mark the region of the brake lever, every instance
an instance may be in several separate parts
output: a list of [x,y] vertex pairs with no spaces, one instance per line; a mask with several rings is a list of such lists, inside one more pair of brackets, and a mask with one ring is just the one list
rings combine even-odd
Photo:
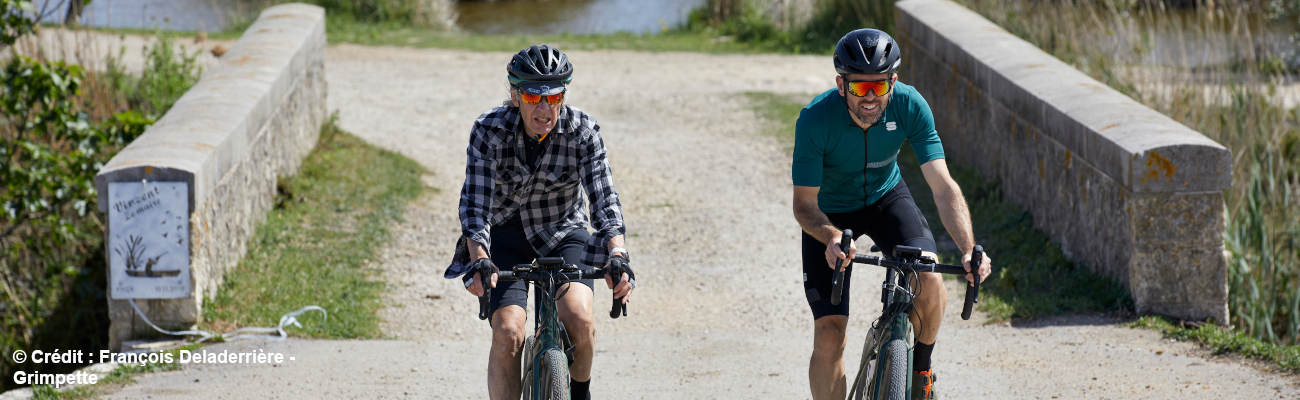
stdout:
[[[612,277],[615,289],[622,281],[622,275],[631,269],[627,266],[627,262],[622,256],[613,256],[606,271],[607,275]],[[612,294],[613,298],[610,313],[610,318],[617,319],[620,315],[627,316],[626,304],[621,301],[616,294]]]
[[980,245],[976,245],[973,249],[971,261],[971,273],[973,277],[973,285],[967,286],[965,293],[965,298],[961,315],[962,320],[969,320],[973,308],[973,304],[978,303],[978,296],[981,283],[981,279],[979,273],[979,268],[982,263],[984,249]]
[[[841,269],[842,261],[838,260],[836,262],[832,284],[831,304],[836,306],[840,305],[842,298],[844,274],[843,270],[849,266],[845,265]],[[847,254],[852,241],[852,231],[846,228],[842,233],[840,248],[842,252]],[[849,258],[849,264],[851,265],[853,259]]]
[[488,315],[491,295],[490,277],[498,271],[497,267],[488,260],[486,261],[490,267],[485,266],[480,262],[477,270],[480,284],[483,289],[483,295],[479,297],[479,319],[484,320],[488,319]]

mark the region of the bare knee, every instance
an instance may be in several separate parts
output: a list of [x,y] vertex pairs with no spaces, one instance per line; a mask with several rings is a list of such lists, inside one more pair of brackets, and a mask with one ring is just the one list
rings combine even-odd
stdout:
[[826,316],[816,320],[814,328],[814,346],[813,357],[816,359],[823,359],[836,360],[840,359],[845,348],[845,339],[847,323],[847,316]]
[[565,329],[575,346],[582,347],[588,347],[593,344],[596,336],[596,332],[594,320],[589,313],[588,315],[578,315],[572,316],[564,321]]
[[942,276],[937,273],[920,273],[917,278],[921,289],[919,295],[916,300],[919,306],[930,302],[937,302],[936,305],[941,305],[946,298],[946,290]]
[[527,334],[525,329],[526,321],[526,315],[521,308],[514,306],[508,306],[500,309],[494,314],[492,323],[493,333],[492,347],[496,350],[501,351],[505,354],[514,355],[523,345]]
[[572,282],[565,285],[564,289],[565,295],[558,303],[559,318],[564,325],[565,329],[575,346],[582,348],[588,348],[593,345],[596,333],[592,307],[592,300],[593,294],[591,289],[580,283]]

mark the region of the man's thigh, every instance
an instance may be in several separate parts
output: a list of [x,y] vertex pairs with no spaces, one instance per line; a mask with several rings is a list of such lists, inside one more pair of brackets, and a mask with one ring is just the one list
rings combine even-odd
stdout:
[[917,247],[932,254],[938,250],[928,223],[907,188],[906,182],[900,181],[897,186],[876,203],[864,209],[862,213],[854,216],[854,224],[861,227],[861,232],[867,234],[886,256],[893,256],[894,247],[901,245]]
[[[560,319],[567,323],[583,316],[589,319],[592,314],[592,301],[594,294],[594,279],[585,279],[563,283],[557,293],[561,296],[556,300]],[[562,257],[565,263],[583,267],[582,261],[586,252],[590,234],[584,230],[575,230],[563,239],[548,255],[552,257]]]

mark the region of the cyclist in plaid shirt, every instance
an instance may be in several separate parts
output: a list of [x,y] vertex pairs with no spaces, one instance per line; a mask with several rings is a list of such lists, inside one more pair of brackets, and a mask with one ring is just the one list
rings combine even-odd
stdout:
[[[566,263],[592,266],[606,264],[611,257],[629,258],[624,246],[624,227],[621,208],[596,119],[564,102],[566,86],[572,79],[573,67],[564,53],[545,44],[522,49],[507,66],[511,97],[508,102],[481,115],[473,126],[467,151],[466,174],[459,207],[462,235],[456,246],[455,256],[444,277],[452,278],[464,275],[467,290],[476,296],[483,295],[482,283],[475,280],[472,273],[484,264],[506,266],[532,262],[536,257],[563,257]],[[493,336],[489,364],[489,394],[492,399],[520,398],[520,357],[525,338],[527,291],[526,281],[512,281],[498,286],[494,273],[488,286],[493,288],[489,308]],[[592,314],[593,281],[589,279],[563,284],[557,302],[560,319],[575,347],[570,373],[573,399],[588,399],[595,332]],[[606,283],[625,304],[635,284],[626,273],[617,288],[607,276]],[[590,215],[596,234],[588,234],[582,194],[584,190],[590,202]]]

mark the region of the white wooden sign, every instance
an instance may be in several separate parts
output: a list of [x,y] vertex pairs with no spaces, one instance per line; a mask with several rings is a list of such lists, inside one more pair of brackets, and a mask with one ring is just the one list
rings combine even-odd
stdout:
[[190,274],[188,192],[186,182],[111,182],[108,189],[110,296],[115,299],[159,299],[187,297],[191,292]]

